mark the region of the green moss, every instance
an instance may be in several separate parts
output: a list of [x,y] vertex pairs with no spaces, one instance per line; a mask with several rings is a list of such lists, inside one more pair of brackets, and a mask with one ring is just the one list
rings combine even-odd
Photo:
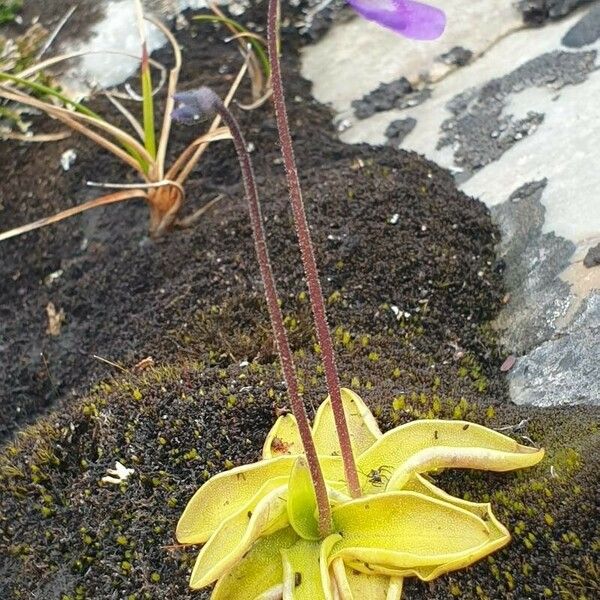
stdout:
[[16,17],[18,13],[22,8],[23,0],[0,0],[0,25],[6,23],[13,21]]
[[[151,584],[151,597],[205,598],[187,592],[187,573],[195,558],[195,550],[180,549],[172,535],[182,508],[198,486],[216,472],[256,459],[267,431],[281,409],[290,409],[275,356],[263,357],[270,340],[264,319],[255,337],[235,329],[231,315],[239,314],[230,303],[201,312],[208,332],[219,322],[234,336],[225,342],[221,331],[198,361],[149,369],[141,375],[126,374],[106,385],[98,384],[87,398],[74,402],[71,409],[29,428],[0,454],[1,515],[11,514],[11,521],[0,519],[0,533],[12,558],[20,563],[11,582],[25,598],[33,564],[49,574],[71,565],[75,581],[111,581],[121,598],[133,594],[140,599]],[[565,590],[574,589],[574,598],[598,596],[589,582],[596,569],[585,561],[594,548],[589,525],[595,510],[594,484],[599,452],[598,411],[582,409],[539,409],[496,402],[497,386],[479,356],[467,353],[458,366],[452,358],[446,364],[427,345],[426,319],[397,320],[388,306],[384,330],[367,332],[355,323],[338,323],[334,330],[342,381],[363,395],[384,430],[417,418],[468,419],[496,428],[528,420],[526,435],[547,448],[547,458],[539,467],[515,474],[446,471],[435,475],[442,488],[471,501],[490,501],[498,518],[510,529],[514,541],[488,560],[439,580],[432,589],[408,579],[406,596],[438,600],[450,597],[519,600],[525,597],[567,597]],[[304,298],[298,293],[296,306],[286,307],[297,345],[294,350],[307,407],[316,406],[325,392],[319,349],[305,325]],[[136,469],[125,487],[98,483],[117,459]],[[227,357],[233,343],[238,344],[249,363],[245,368]],[[343,310],[343,301],[332,304],[332,310]],[[75,598],[74,587],[64,592]]]

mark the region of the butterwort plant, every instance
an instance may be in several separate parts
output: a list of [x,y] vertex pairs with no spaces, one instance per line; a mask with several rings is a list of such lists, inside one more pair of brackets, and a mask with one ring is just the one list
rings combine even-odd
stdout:
[[[312,244],[297,173],[285,106],[278,51],[278,0],[269,0],[267,40],[278,129],[293,213],[329,394],[310,425],[299,389],[267,248],[253,167],[242,132],[234,116],[216,94],[207,88],[176,95],[173,119],[192,123],[202,115],[217,113],[229,129],[238,155],[267,305],[293,414],[279,417],[267,436],[260,461],[213,476],[194,494],[180,518],[175,535],[182,544],[203,544],[190,577],[190,586],[197,590],[215,583],[212,600],[339,599],[395,600],[401,597],[404,578],[412,576],[428,581],[449,571],[464,568],[509,542],[509,533],[494,517],[490,505],[468,502],[445,493],[423,476],[443,468],[465,468],[504,471],[532,466],[542,459],[544,450],[519,444],[515,440],[477,424],[461,421],[417,420],[382,434],[375,419],[362,399],[351,391],[341,388]],[[392,6],[415,7],[413,2],[393,2]]]

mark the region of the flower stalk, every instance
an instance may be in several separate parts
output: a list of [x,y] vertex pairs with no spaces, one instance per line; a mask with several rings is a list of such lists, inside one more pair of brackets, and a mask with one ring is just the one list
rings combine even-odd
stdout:
[[319,517],[319,533],[324,538],[332,531],[331,511],[325,481],[319,462],[306,410],[300,395],[293,358],[285,328],[267,247],[257,188],[252,163],[243,134],[236,119],[222,101],[211,89],[204,87],[196,91],[176,95],[176,99],[181,105],[174,113],[175,120],[193,120],[198,113],[205,114],[217,113],[230,131],[239,161],[247,200],[256,252],[266,297],[267,305],[293,413],[296,419],[315,492]]
[[272,95],[275,109],[281,149],[288,185],[293,215],[311,302],[317,337],[321,352],[328,390],[331,400],[348,489],[352,497],[360,497],[361,491],[347,422],[344,412],[332,339],[327,320],[324,301],[315,256],[305,212],[288,121],[282,79],[278,45],[279,35],[279,0],[268,0],[267,44],[271,71]]

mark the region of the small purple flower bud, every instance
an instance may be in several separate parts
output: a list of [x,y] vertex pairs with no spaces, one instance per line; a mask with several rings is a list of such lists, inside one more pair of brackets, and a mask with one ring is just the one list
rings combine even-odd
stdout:
[[218,96],[209,87],[201,87],[199,89],[175,94],[174,98],[176,106],[172,113],[172,120],[188,124],[192,124],[201,120],[215,113],[218,105],[221,102]]
[[409,38],[420,40],[432,40],[441,36],[445,29],[446,19],[444,12],[438,8],[413,0],[348,0],[355,10],[362,16]]
[[200,116],[196,110],[192,106],[180,105],[172,111],[171,116],[173,121],[182,123],[188,125],[190,125],[200,120]]

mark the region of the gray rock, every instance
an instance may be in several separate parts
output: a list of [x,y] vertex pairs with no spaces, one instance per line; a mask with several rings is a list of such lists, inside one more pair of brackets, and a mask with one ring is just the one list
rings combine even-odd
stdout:
[[595,246],[589,249],[583,261],[584,266],[588,268],[592,268],[600,265],[600,243]]
[[385,135],[388,140],[388,145],[391,145],[397,148],[400,147],[404,139],[414,128],[417,122],[415,118],[410,117],[396,120],[390,123],[385,132]]
[[460,46],[455,46],[450,50],[439,57],[439,61],[449,65],[455,65],[460,67],[464,66],[469,63],[473,56],[473,52],[467,49]]
[[591,1],[592,0],[519,0],[517,5],[523,16],[524,21],[529,24],[540,25],[550,19],[558,19],[565,16],[577,8]]
[[502,341],[507,350],[519,355],[525,355],[557,333],[559,319],[565,315],[569,306],[570,293],[568,284],[557,277],[568,265],[575,248],[573,243],[552,233],[543,233],[545,218],[545,209],[541,202],[542,195],[547,184],[546,180],[529,182],[513,192],[507,201],[491,209],[492,216],[501,230],[502,240],[498,247],[498,253],[506,265],[504,276],[506,288],[510,295],[510,300],[498,317],[497,324],[502,331]]
[[357,117],[362,119],[367,118],[378,112],[390,110],[404,97],[413,91],[412,85],[404,76],[399,79],[388,83],[383,83],[377,88],[360,99],[352,102],[352,106]]
[[522,404],[534,404],[542,406],[589,403],[600,405],[600,379],[598,375],[598,337],[600,330],[600,294],[594,293],[585,300],[576,318],[570,326],[567,333],[561,332],[540,345],[527,355],[520,358],[509,377],[511,396],[515,402]]
[[591,7],[588,11],[565,35],[562,39],[562,44],[567,47],[574,48],[578,48],[593,43],[600,38],[600,3],[598,5]]
[[542,233],[546,214],[541,199],[547,182],[543,180],[527,183],[516,190],[506,202],[490,209],[501,230],[503,238],[497,250],[506,263],[505,283],[511,298],[496,320],[503,344],[507,350],[519,356],[508,375],[511,397],[517,403],[545,406],[582,403],[600,404],[600,379],[594,375],[598,370],[598,333],[600,329],[600,294],[594,293],[582,301],[573,319],[565,325],[563,321],[572,305],[573,298],[568,284],[558,277],[567,266],[576,247],[573,243],[552,233]]

